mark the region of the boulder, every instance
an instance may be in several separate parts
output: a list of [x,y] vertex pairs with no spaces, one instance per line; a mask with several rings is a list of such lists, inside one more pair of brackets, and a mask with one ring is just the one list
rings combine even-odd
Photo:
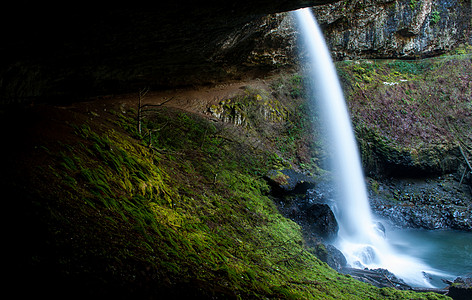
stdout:
[[308,228],[309,230],[325,240],[331,240],[336,238],[339,227],[336,219],[329,205],[320,203],[316,203],[312,205],[305,211]]
[[315,183],[315,179],[302,173],[296,171],[292,169],[286,169],[282,170],[270,170],[265,177],[265,178],[272,187],[273,189],[273,193],[277,195],[290,193],[297,194],[305,194],[309,188],[314,187]]
[[334,269],[339,270],[343,268],[347,265],[347,261],[345,257],[341,251],[332,245],[327,245],[326,247],[327,253],[328,251],[327,261],[326,261],[328,265]]
[[384,226],[381,222],[378,222],[374,223],[374,228],[377,233],[381,236],[385,238],[386,236],[386,230]]
[[322,261],[327,263],[330,267],[338,271],[341,270],[347,266],[347,261],[345,257],[340,250],[331,244],[325,245],[319,242],[314,248],[315,252],[314,254]]
[[408,290],[412,288],[405,283],[402,279],[398,278],[391,272],[385,269],[364,269],[350,268],[346,267],[341,270],[342,273],[351,275],[353,278],[363,282],[368,283],[380,288],[389,287],[402,290]]

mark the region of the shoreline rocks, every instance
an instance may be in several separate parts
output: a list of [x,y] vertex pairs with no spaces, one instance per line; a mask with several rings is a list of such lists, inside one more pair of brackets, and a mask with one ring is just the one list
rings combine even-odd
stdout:
[[455,300],[465,300],[472,299],[472,278],[470,277],[462,278],[464,277],[458,277],[452,282],[448,288],[448,291],[447,295],[451,297]]
[[402,290],[408,290],[412,288],[402,280],[389,271],[385,269],[364,269],[350,268],[346,267],[341,270],[342,273],[351,275],[354,278],[360,281],[371,284],[377,287],[381,288],[385,287],[389,287]]
[[[315,179],[292,170],[274,170],[269,172],[265,178],[272,186],[272,196],[278,208],[283,215],[300,225],[309,251],[332,268],[342,273],[351,275],[355,279],[380,287],[389,287],[402,290],[411,290],[419,292],[432,292],[450,296],[454,299],[471,299],[472,287],[472,279],[459,277],[453,282],[445,282],[450,285],[443,288],[413,288],[388,270],[382,269],[359,269],[348,266],[347,261],[342,252],[330,243],[336,238],[339,226],[332,210],[335,206],[334,199],[334,190],[330,183],[323,181],[315,183]],[[392,178],[381,182],[373,179],[369,179],[368,189],[371,206],[374,212],[388,221],[393,225],[404,228],[445,229],[455,229],[467,231],[472,231],[472,200],[466,185],[459,185],[458,179],[451,175],[441,177],[419,178]],[[375,225],[380,234],[385,234],[385,226],[380,222]]]
[[420,179],[413,179],[409,178],[401,179],[392,179],[382,182],[370,179],[369,190],[370,203],[373,211],[379,216],[388,220],[392,225],[404,228],[445,229],[451,229],[468,231],[472,231],[472,199],[466,185],[460,185],[458,181],[451,175],[439,177]]

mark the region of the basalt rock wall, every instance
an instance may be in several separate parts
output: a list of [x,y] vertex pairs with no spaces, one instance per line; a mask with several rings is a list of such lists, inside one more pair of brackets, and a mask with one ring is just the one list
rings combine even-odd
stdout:
[[[464,0],[357,0],[353,1],[341,1],[312,8],[335,60],[367,58],[395,58],[412,59],[438,55],[446,52],[462,44],[472,44],[472,6],[470,1]],[[280,64],[286,62],[294,63],[293,59],[295,54],[289,45],[297,45],[292,18],[288,13],[268,16],[265,20],[266,24],[271,24],[270,29],[260,36],[249,58],[253,61],[258,57],[270,57],[273,64]],[[278,47],[269,51],[276,40]]]
[[472,35],[471,24],[472,8],[470,0],[359,0],[357,1],[343,1],[315,8],[316,15],[323,28],[334,57],[338,59],[367,58],[413,58],[436,55],[446,52],[461,43],[472,44]]
[[[413,59],[438,55],[449,51],[462,44],[472,45],[472,7],[470,1],[456,0],[369,0],[357,1],[339,1],[329,4],[317,6],[312,8],[335,60],[388,58]],[[246,70],[275,70],[282,67],[292,67],[298,65],[298,54],[304,56],[303,47],[298,48],[299,43],[293,17],[285,12],[265,16],[244,26],[228,35],[220,44],[221,45],[213,54],[212,59],[228,66],[226,62],[239,60],[241,64],[226,68],[226,72],[236,74]],[[298,53],[299,48],[302,52]]]

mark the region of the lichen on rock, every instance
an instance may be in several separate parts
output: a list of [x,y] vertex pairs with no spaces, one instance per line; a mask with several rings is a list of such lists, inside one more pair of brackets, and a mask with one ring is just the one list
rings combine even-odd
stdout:
[[258,91],[254,91],[246,90],[243,95],[220,101],[218,104],[214,104],[209,107],[208,111],[212,116],[225,122],[244,127],[251,127],[253,126],[262,120],[269,122],[282,122],[287,115],[286,108],[276,99],[267,95],[262,96]]

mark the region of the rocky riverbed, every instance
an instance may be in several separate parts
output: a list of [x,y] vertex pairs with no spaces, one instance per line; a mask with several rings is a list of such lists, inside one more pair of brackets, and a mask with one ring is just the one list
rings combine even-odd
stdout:
[[[458,277],[454,281],[443,280],[444,285],[437,288],[415,288],[407,284],[389,271],[384,269],[355,269],[348,265],[344,256],[338,249],[331,244],[336,238],[339,227],[333,211],[337,209],[334,199],[335,191],[329,181],[318,181],[292,170],[270,171],[265,178],[271,184],[274,200],[282,214],[298,223],[302,228],[307,245],[316,256],[338,271],[350,275],[358,280],[380,287],[389,287],[426,292],[430,291],[451,296],[455,299],[468,299],[471,291],[469,277]],[[372,211],[375,215],[381,218],[384,223],[398,228],[450,229],[472,231],[471,220],[471,193],[468,185],[463,184],[453,174],[442,176],[423,178],[395,178],[385,179],[381,182],[370,178],[366,179]],[[379,223],[381,229],[385,230],[384,224]]]
[[451,174],[449,175],[419,179],[409,178],[393,178],[380,182],[369,178],[369,192],[371,207],[375,214],[386,220],[395,226],[406,228],[443,229],[452,229],[468,231],[472,231],[472,199],[470,191],[466,185],[460,183],[458,179]]
[[[375,215],[394,226],[402,228],[419,228],[432,230],[437,229],[451,229],[467,231],[472,231],[472,195],[468,185],[461,184],[456,176],[451,174],[442,176],[423,178],[394,178],[379,180],[366,178],[371,208]],[[332,239],[337,233],[337,223],[330,209],[335,207],[333,187],[327,182],[319,182],[315,184],[313,180],[307,180],[305,175],[298,174],[292,170],[278,171],[279,176],[268,179],[277,190],[277,203],[280,210],[286,215],[311,231],[319,238],[326,240]],[[288,190],[284,185],[288,180],[293,187]],[[284,177],[284,182],[276,182],[278,177]],[[305,178],[305,180],[299,180],[298,185],[296,179]]]

